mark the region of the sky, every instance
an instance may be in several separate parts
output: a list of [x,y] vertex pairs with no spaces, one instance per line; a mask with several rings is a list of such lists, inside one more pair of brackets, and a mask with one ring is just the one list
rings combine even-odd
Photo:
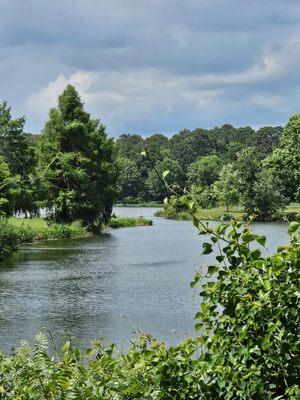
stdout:
[[14,117],[26,115],[25,131],[39,133],[46,122],[49,108],[55,106],[59,95],[70,82],[78,89],[87,109],[93,117],[99,117],[110,135],[116,137],[123,133],[137,133],[145,136],[156,133],[171,135],[182,129],[208,128],[228,123],[237,126],[249,125],[255,128],[266,125],[284,125],[291,115],[300,112],[300,0],[0,0],[0,98],[9,102]]

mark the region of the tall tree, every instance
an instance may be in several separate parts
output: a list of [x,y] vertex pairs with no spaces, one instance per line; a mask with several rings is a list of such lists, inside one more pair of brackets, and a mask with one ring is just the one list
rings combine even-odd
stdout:
[[112,139],[108,139],[104,127],[98,119],[91,119],[90,115],[85,111],[79,95],[73,86],[69,85],[58,98],[58,107],[50,109],[49,118],[38,142],[39,167],[44,177],[44,195],[45,205],[54,219],[59,222],[71,222],[75,220],[80,220],[91,229],[99,227],[102,222],[106,222],[111,213],[113,202],[116,196],[117,167],[113,161],[114,145]]
[[5,162],[4,158],[0,156],[0,217],[7,217],[11,215],[13,211],[13,197],[12,193],[13,181],[10,172],[8,164]]
[[8,165],[11,174],[16,178],[13,187],[14,194],[12,207],[13,206],[14,212],[22,212],[26,214],[35,212],[37,207],[36,202],[36,189],[30,180],[30,176],[34,171],[36,164],[35,152],[33,147],[28,139],[28,137],[23,131],[25,121],[24,117],[13,119],[11,115],[11,109],[5,101],[0,104],[0,154]]
[[279,145],[267,159],[264,164],[273,171],[274,176],[278,177],[280,180],[286,196],[290,198],[290,200],[300,200],[300,113],[291,118],[286,126],[283,130],[280,140]]

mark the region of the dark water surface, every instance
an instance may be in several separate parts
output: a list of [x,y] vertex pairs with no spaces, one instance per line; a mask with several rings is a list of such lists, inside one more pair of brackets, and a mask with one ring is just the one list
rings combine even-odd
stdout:
[[[120,208],[116,210],[117,215],[151,217],[154,221],[154,226],[148,227],[126,228],[107,232],[93,238],[44,241],[25,246],[7,262],[0,265],[0,349],[9,351],[12,346],[17,346],[21,339],[32,340],[37,332],[45,327],[51,331],[55,339],[59,341],[71,334],[77,337],[82,345],[100,336],[127,346],[129,338],[134,337],[134,330],[139,329],[169,343],[175,343],[187,336],[193,335],[194,327],[193,317],[199,303],[195,292],[188,287],[194,272],[211,259],[200,256],[203,237],[197,235],[195,229],[189,221],[172,221],[153,217],[154,208]],[[278,245],[287,243],[286,225],[274,223],[255,224],[255,231],[266,234],[268,251],[273,252]]]

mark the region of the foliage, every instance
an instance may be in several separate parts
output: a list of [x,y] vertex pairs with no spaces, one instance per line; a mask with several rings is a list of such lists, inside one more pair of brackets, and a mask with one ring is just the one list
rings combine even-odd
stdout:
[[226,164],[222,169],[219,174],[219,179],[214,183],[213,190],[220,204],[226,205],[226,211],[229,212],[229,207],[238,204],[239,200],[238,183],[238,174],[234,165],[232,164]]
[[17,248],[18,242],[18,237],[14,229],[11,224],[8,223],[7,219],[3,218],[0,218],[0,261],[1,261],[12,254]]
[[187,175],[189,180],[190,185],[194,185],[202,187],[208,187],[212,186],[214,182],[218,179],[219,174],[223,164],[222,160],[216,155],[209,155],[211,156],[202,157],[200,158],[189,166]]
[[287,198],[284,196],[282,186],[279,179],[271,173],[271,170],[264,168],[263,170],[261,162],[257,159],[254,148],[249,147],[238,154],[238,166],[239,166],[237,175],[238,183],[237,187],[240,194],[240,201],[244,208],[245,212],[249,215],[258,215],[259,218],[263,220],[271,219],[273,215],[282,210],[287,203]]
[[123,172],[118,177],[119,192],[118,199],[122,201],[127,201],[124,199],[132,198],[133,202],[136,197],[138,197],[142,189],[143,185],[142,178],[137,165],[133,160],[123,157],[119,157],[121,158],[117,158],[117,162],[119,170]]
[[[252,233],[248,225],[244,225],[240,222],[223,223],[213,227],[206,226],[194,216],[192,221],[202,235],[209,235],[212,241],[203,243],[203,255],[207,255],[217,248],[216,264],[208,266],[205,276],[196,273],[191,287],[201,284],[201,310],[196,314],[198,337],[186,340],[179,345],[167,347],[146,335],[141,335],[131,346],[127,353],[117,352],[114,345],[106,345],[101,341],[95,341],[90,349],[79,351],[69,340],[58,350],[55,346],[49,351],[47,337],[43,334],[38,335],[34,347],[26,343],[12,356],[0,355],[0,395],[2,399],[65,399],[90,400],[94,399],[187,400],[232,400],[236,399],[295,400],[299,398],[300,362],[299,328],[300,324],[299,306],[300,256],[300,223],[290,224],[291,245],[281,248],[272,256],[262,257],[261,248],[265,243],[265,237]],[[198,210],[187,195],[179,199],[173,198],[169,201],[174,207],[188,207],[191,214],[196,215]]]
[[300,192],[300,114],[291,117],[289,121],[283,130],[279,145],[270,156],[266,159],[265,164],[267,167],[273,171],[274,176],[280,179],[280,183],[284,190],[286,196],[290,198],[290,200],[295,200]]
[[13,180],[8,165],[2,157],[0,155],[0,217],[6,217],[12,214],[13,210],[12,203],[12,192]]
[[109,222],[108,226],[115,229],[118,228],[126,227],[143,226],[149,226],[153,224],[153,221],[149,219],[143,218],[135,218],[123,217],[119,217],[117,218],[112,218]]
[[[159,187],[163,191],[159,193],[157,191],[153,192],[145,183],[150,175],[155,175],[153,169],[156,163],[161,162],[165,159],[172,159],[178,163],[181,171],[180,184],[184,187],[188,185],[188,171],[197,160],[209,156],[218,156],[225,164],[237,162],[237,154],[244,149],[250,146],[255,147],[256,157],[259,161],[271,154],[274,149],[277,145],[281,134],[281,127],[264,127],[256,131],[249,127],[234,128],[232,125],[227,124],[210,130],[198,128],[193,131],[185,129],[174,135],[170,139],[160,134],[155,134],[146,138],[136,135],[123,134],[117,140],[118,158],[123,158],[130,159],[138,170],[140,179],[141,188],[136,195],[136,188],[132,185],[131,193],[127,192],[127,197],[133,197],[137,196],[145,201],[150,200],[160,200],[165,196],[164,186]],[[141,152],[146,149],[151,159],[146,159],[141,156]],[[123,171],[121,166],[121,177],[127,167],[125,163]],[[217,178],[219,168],[214,174]],[[157,199],[153,197],[157,195]]]
[[165,178],[166,182],[170,185],[175,184],[179,185],[182,181],[182,172],[180,166],[178,162],[169,158],[166,158],[161,161],[159,161],[155,164],[155,168],[151,171],[146,181],[146,186],[151,198],[154,200],[162,201],[167,194],[164,181],[161,178],[164,171],[169,171]]
[[[10,199],[11,207],[14,212],[21,212],[33,214],[37,210],[36,202],[37,186],[30,181],[30,175],[34,171],[36,163],[35,152],[33,147],[23,131],[25,121],[24,117],[13,120],[11,116],[11,109],[5,101],[0,104],[0,155],[7,164],[12,177],[14,177],[10,190]],[[4,168],[0,164],[0,169]]]
[[100,124],[99,120],[93,120],[84,109],[80,98],[73,86],[69,84],[58,100],[58,107],[50,110],[49,119],[39,139],[38,147],[39,167],[44,179],[44,197],[45,205],[51,212],[56,222],[66,223],[81,219],[85,225],[91,229],[98,227],[109,218],[116,193],[116,187],[117,169],[113,161],[114,146],[112,140],[107,138],[104,126]]

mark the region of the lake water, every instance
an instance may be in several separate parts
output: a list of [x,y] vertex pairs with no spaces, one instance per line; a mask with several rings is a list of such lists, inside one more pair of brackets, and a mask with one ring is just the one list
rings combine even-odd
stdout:
[[[125,216],[137,216],[142,215],[153,219],[155,225],[148,227],[125,228],[107,232],[92,238],[43,241],[25,246],[8,261],[0,265],[0,349],[7,351],[18,345],[21,339],[31,340],[44,327],[50,330],[55,340],[60,342],[70,335],[77,337],[80,345],[85,346],[91,340],[100,336],[116,342],[122,347],[127,347],[130,338],[134,338],[137,328],[171,344],[179,342],[183,338],[194,334],[194,316],[199,304],[196,292],[188,287],[194,273],[211,260],[212,255],[205,257],[201,256],[201,244],[203,240],[189,221],[174,221],[152,217],[156,209],[150,208],[116,208],[115,214]],[[278,246],[288,242],[285,224],[275,223],[256,223],[255,232],[266,234],[268,251],[273,252]]]

